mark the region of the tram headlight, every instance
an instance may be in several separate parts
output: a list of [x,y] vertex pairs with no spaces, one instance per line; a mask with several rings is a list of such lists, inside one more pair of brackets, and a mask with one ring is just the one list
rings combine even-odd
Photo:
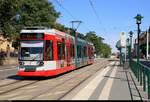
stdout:
[[19,65],[24,65],[24,62],[19,62]]
[[39,66],[43,66],[44,64],[44,62],[42,60],[39,64]]

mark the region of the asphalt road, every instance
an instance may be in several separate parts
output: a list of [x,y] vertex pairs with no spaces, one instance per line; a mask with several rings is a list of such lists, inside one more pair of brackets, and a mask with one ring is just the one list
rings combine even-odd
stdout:
[[[4,66],[0,66],[0,80],[3,79],[9,79],[9,78],[17,76],[17,74],[16,76],[18,68],[17,65],[6,65]],[[95,61],[98,60],[104,60],[101,58],[96,58]]]
[[15,76],[17,72],[17,66],[0,66],[0,79],[4,79],[12,76]]

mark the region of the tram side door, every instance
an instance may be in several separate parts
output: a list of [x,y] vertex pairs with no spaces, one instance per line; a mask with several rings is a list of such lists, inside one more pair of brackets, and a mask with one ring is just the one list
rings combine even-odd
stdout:
[[66,46],[67,50],[66,48],[67,52],[67,66],[70,66],[70,45],[68,43]]

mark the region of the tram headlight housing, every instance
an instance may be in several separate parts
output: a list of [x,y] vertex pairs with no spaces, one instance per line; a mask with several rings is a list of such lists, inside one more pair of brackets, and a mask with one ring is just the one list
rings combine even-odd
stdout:
[[20,67],[21,66],[24,65],[24,62],[19,62]]
[[40,61],[39,66],[43,66],[44,64],[44,62],[42,61]]

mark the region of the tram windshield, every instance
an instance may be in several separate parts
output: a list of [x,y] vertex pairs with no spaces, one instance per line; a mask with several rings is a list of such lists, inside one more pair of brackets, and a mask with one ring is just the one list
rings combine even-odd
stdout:
[[43,45],[43,41],[22,41],[21,43],[21,47],[20,58],[18,59],[23,60],[31,60],[29,61],[33,60],[31,61],[39,60],[43,60],[43,51],[44,53],[43,48],[44,50]]

